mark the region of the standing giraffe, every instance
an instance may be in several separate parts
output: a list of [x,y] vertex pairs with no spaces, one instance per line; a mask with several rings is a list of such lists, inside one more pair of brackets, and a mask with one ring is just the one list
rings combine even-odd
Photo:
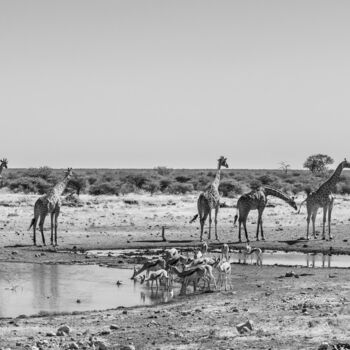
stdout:
[[218,241],[217,228],[217,218],[220,202],[220,195],[218,189],[220,182],[220,174],[222,165],[228,169],[227,158],[221,156],[218,160],[217,172],[214,180],[207,188],[204,192],[200,194],[197,202],[198,214],[195,215],[190,222],[190,223],[194,222],[199,215],[200,221],[201,230],[200,237],[200,241],[202,241],[204,226],[206,220],[209,214],[209,230],[208,239],[211,240],[211,226],[212,222],[211,213],[212,209],[215,209],[215,216],[214,220],[215,226],[215,236]]
[[3,170],[3,168],[6,168],[7,170],[8,166],[8,160],[5,158],[4,158],[0,160],[0,177],[1,179],[1,174]]
[[335,189],[336,184],[339,180],[341,173],[344,168],[350,168],[350,164],[345,158],[337,167],[331,177],[320,186],[317,190],[310,193],[305,200],[301,203],[300,208],[304,202],[306,202],[307,210],[307,239],[309,239],[309,229],[310,217],[311,217],[313,229],[313,235],[316,239],[315,226],[315,221],[317,214],[318,209],[321,207],[323,208],[323,228],[322,232],[323,236],[322,239],[325,240],[325,226],[327,214],[328,211],[328,227],[329,239],[334,238],[331,234],[331,217],[334,201],[334,197],[333,193]]
[[296,210],[297,210],[297,207],[293,197],[290,197],[279,191],[278,190],[268,186],[266,186],[242,195],[238,200],[237,205],[237,212],[234,219],[234,225],[239,217],[239,242],[241,242],[241,227],[243,223],[243,225],[247,242],[249,241],[246,225],[247,218],[250,210],[258,210],[258,216],[256,238],[257,242],[259,239],[259,228],[260,226],[262,240],[265,240],[263,229],[263,223],[262,218],[263,212],[267,204],[267,196],[273,196],[282,199]]
[[61,205],[60,195],[62,194],[66,187],[69,181],[73,174],[72,168],[68,168],[62,181],[58,182],[53,188],[49,190],[47,194],[44,195],[37,199],[34,206],[34,217],[31,222],[29,229],[33,226],[33,241],[36,246],[36,227],[39,216],[40,218],[39,227],[41,232],[43,245],[46,245],[44,236],[43,227],[46,216],[50,213],[51,217],[51,245],[57,245],[57,222],[60,211]]

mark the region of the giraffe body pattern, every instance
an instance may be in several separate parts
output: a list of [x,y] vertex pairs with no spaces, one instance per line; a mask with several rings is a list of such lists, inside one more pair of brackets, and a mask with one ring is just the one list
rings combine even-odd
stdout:
[[313,235],[316,239],[315,222],[317,214],[318,208],[323,208],[323,220],[322,239],[326,239],[325,234],[325,226],[327,219],[327,212],[328,214],[328,229],[329,239],[334,238],[331,234],[331,217],[334,204],[334,197],[333,193],[335,189],[336,184],[339,180],[341,173],[344,168],[350,168],[350,163],[346,159],[340,163],[330,178],[326,181],[315,191],[311,192],[303,202],[306,202],[307,212],[307,239],[309,239],[309,230],[310,218],[312,222]]
[[294,198],[290,197],[283,193],[278,190],[268,186],[265,186],[258,189],[242,195],[238,200],[237,205],[237,209],[238,213],[235,215],[234,221],[234,225],[238,218],[239,224],[239,242],[241,242],[241,226],[243,225],[247,243],[249,240],[246,225],[248,215],[251,210],[258,210],[258,216],[256,236],[256,240],[259,241],[259,231],[261,232],[261,236],[262,240],[265,240],[263,229],[263,223],[262,216],[268,200],[268,196],[273,196],[282,199],[296,210],[297,208]]
[[61,201],[60,196],[65,189],[69,181],[73,174],[71,168],[67,168],[69,169],[66,171],[64,179],[57,184],[44,195],[37,199],[34,206],[34,217],[31,222],[29,229],[33,226],[33,242],[36,246],[36,226],[39,218],[40,218],[39,225],[40,233],[41,231],[43,245],[46,245],[43,229],[45,219],[48,214],[50,214],[51,220],[51,245],[57,245],[57,237],[58,217],[60,213],[61,205]]
[[215,216],[214,220],[215,226],[215,236],[218,241],[217,228],[217,217],[219,209],[220,201],[220,196],[218,188],[220,183],[220,175],[222,166],[228,168],[227,159],[222,156],[218,160],[218,165],[216,175],[214,180],[203,193],[201,193],[198,199],[197,204],[198,214],[196,214],[190,222],[191,223],[195,221],[199,216],[200,222],[200,227],[201,231],[200,235],[200,239],[202,242],[203,238],[204,225],[207,218],[209,215],[209,228],[208,239],[211,239],[211,230],[212,218],[211,214],[213,209],[215,210]]

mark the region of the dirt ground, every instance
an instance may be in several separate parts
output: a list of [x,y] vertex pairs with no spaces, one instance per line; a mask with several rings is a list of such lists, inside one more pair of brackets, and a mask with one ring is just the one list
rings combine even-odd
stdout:
[[[0,320],[0,348],[23,349],[37,349],[33,346],[44,349],[64,349],[76,346],[81,349],[103,348],[101,341],[110,349],[118,349],[131,343],[138,349],[316,349],[325,341],[331,344],[350,343],[350,275],[347,269],[321,269],[295,268],[242,265],[232,265],[232,289],[226,292],[218,290],[212,293],[192,292],[192,288],[188,288],[188,295],[179,297],[167,304],[149,307],[140,307],[38,317],[28,317]],[[33,212],[33,205],[37,196],[3,193],[0,197],[0,262],[71,263],[103,263],[125,267],[133,266],[133,261],[127,259],[121,263],[107,257],[86,259],[84,254],[73,253],[90,249],[105,249],[159,247],[192,247],[199,244],[199,223],[188,224],[196,211],[196,195],[168,196],[130,195],[122,197],[101,197],[81,196],[81,207],[63,206],[59,221],[58,247],[32,247],[32,231],[28,231]],[[248,229],[253,246],[269,249],[294,250],[312,252],[350,253],[349,233],[350,223],[350,197],[338,197],[333,212],[332,231],[336,239],[324,242],[320,238],[304,241],[306,229],[306,210],[304,205],[300,215],[279,199],[272,199],[264,214],[265,242],[255,242],[256,212],[251,212]],[[237,228],[233,228],[236,200],[223,198],[226,207],[220,209],[218,224],[219,242],[212,239],[209,243],[212,249],[228,241],[232,247],[244,247],[237,243]],[[71,331],[69,336],[55,336],[56,330],[62,324],[70,325]],[[252,329],[242,334],[237,331],[236,325],[252,320]],[[163,242],[161,236],[161,226],[166,226],[165,236],[167,241]],[[49,217],[46,222],[46,239],[49,243]],[[321,233],[321,211],[317,221],[317,231]],[[292,269],[296,275],[288,274]],[[36,241],[41,242],[39,234]]]

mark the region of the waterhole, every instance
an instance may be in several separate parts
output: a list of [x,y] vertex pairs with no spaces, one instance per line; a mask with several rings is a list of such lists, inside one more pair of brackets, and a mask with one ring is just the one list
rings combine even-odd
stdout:
[[[0,263],[0,317],[15,317],[23,314],[28,315],[43,313],[52,313],[108,309],[122,306],[127,307],[139,305],[148,305],[166,302],[172,298],[173,294],[162,289],[152,289],[130,279],[133,271],[129,269],[121,269],[102,267],[95,265],[56,265],[21,263]],[[121,284],[117,285],[118,280]]]

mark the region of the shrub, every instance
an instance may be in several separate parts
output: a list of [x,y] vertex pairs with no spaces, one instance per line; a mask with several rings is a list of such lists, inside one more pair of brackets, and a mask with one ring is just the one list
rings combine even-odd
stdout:
[[345,183],[341,183],[338,189],[338,192],[341,194],[350,194],[350,185]]
[[71,178],[68,184],[68,188],[71,188],[75,190],[78,196],[79,196],[81,192],[84,192],[87,186],[87,182],[85,177],[79,176]]
[[159,191],[161,187],[159,183],[160,182],[154,181],[149,181],[151,182],[147,182],[143,187],[144,190],[153,194],[158,191]]
[[47,191],[49,190],[52,185],[45,180],[39,177],[35,178],[36,177],[31,177],[25,176],[27,177],[23,177],[10,181],[7,185],[11,190],[16,192],[18,191],[26,193],[38,193],[43,194]]
[[131,184],[135,186],[140,189],[142,188],[144,184],[148,181],[148,179],[145,175],[141,174],[129,174],[131,175],[127,175],[124,179],[125,180]]
[[188,183],[175,183],[171,185],[170,185],[168,189],[169,193],[174,194],[184,194],[190,192],[192,192],[194,189],[193,185]]
[[124,195],[125,194],[137,192],[137,188],[132,184],[128,183],[125,183],[121,185],[120,189],[120,193]]
[[94,185],[92,184],[96,183],[97,179],[97,177],[93,176],[89,176],[87,180],[89,185]]
[[119,184],[114,182],[98,182],[100,183],[96,183],[90,187],[89,192],[90,194],[95,195],[102,195],[111,194],[118,195],[121,190],[121,188]]
[[262,175],[257,178],[259,182],[264,185],[268,185],[273,184],[276,180],[275,178],[269,175]]
[[259,189],[262,185],[262,183],[258,180],[254,179],[256,180],[251,181],[249,185],[252,190],[254,190]]
[[181,183],[185,183],[189,181],[190,180],[192,179],[190,177],[182,176],[178,176],[174,178],[176,179],[176,181]]
[[237,182],[233,180],[226,180],[221,182],[219,186],[219,191],[222,192],[223,196],[227,197],[231,197],[236,194],[241,194],[243,191],[243,189],[241,185]]
[[162,176],[166,176],[170,174],[172,171],[172,169],[168,169],[167,167],[163,166],[159,166],[155,168],[155,170],[158,174]]
[[24,174],[25,177],[38,177],[46,180],[47,182],[51,177],[52,179],[53,171],[50,167],[44,166],[43,167],[37,168],[31,168],[25,171]]
[[171,185],[172,181],[168,179],[163,179],[161,180],[160,181],[160,190],[163,192]]

